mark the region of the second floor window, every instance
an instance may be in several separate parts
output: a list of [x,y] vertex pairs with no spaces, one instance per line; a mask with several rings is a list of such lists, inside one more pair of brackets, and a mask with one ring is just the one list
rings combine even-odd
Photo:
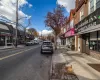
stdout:
[[96,0],[96,9],[99,8],[100,8],[100,0]]
[[94,0],[90,0],[90,13],[94,12]]
[[80,12],[80,22],[84,17],[84,9],[82,8]]

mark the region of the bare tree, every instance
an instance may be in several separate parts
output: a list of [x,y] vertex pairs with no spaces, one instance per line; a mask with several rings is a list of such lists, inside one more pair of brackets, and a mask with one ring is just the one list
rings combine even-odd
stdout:
[[57,39],[61,31],[61,27],[63,27],[65,18],[64,16],[64,12],[62,7],[58,6],[56,6],[58,7],[54,9],[53,12],[48,12],[46,16],[45,25],[49,27],[54,31],[55,37],[55,49],[57,49]]

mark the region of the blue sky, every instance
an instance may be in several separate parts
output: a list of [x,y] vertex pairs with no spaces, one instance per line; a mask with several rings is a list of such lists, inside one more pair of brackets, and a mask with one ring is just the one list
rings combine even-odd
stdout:
[[[38,31],[40,31],[46,29],[44,22],[45,18],[46,15],[48,11],[52,11],[56,6],[56,1],[58,0],[27,0],[29,3],[33,5],[30,9],[26,4],[26,6],[22,8],[23,12],[28,15],[32,16],[31,20],[31,24],[33,24],[29,27],[32,27],[36,29]],[[66,16],[68,16],[68,12],[67,11],[65,12]]]

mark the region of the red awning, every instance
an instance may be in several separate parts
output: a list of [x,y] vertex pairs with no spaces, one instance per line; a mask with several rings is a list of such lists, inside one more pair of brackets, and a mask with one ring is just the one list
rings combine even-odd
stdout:
[[75,29],[73,28],[71,29],[67,32],[65,33],[65,37],[68,37],[76,35],[75,34]]

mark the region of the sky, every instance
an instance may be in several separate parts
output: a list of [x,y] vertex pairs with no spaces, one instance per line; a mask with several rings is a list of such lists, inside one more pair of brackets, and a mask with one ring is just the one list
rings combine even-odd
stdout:
[[[35,28],[36,30],[40,32],[42,31],[44,34],[49,33],[50,33],[50,32],[47,27],[46,28],[44,23],[45,17],[48,11],[52,11],[57,5],[57,3],[64,6],[65,8],[65,16],[68,16],[71,8],[72,9],[73,9],[75,5],[75,0],[19,0],[19,18],[25,17],[28,17],[25,19],[23,18],[23,19],[19,21],[19,22],[25,26],[27,26],[28,22],[29,17],[30,18],[31,24],[29,27]],[[16,0],[1,0],[0,3],[0,15],[6,16],[7,18],[15,22],[16,18],[15,11],[16,13],[16,5],[15,7],[16,3]]]

